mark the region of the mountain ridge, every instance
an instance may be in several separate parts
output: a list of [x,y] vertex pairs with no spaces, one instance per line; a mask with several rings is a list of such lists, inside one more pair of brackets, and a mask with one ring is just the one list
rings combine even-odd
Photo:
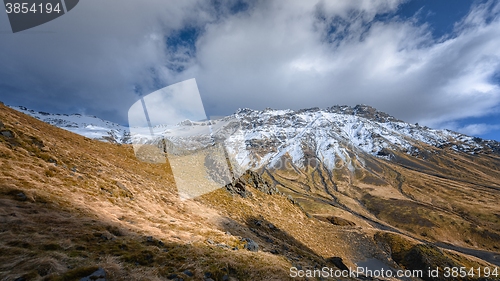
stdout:
[[[407,137],[412,137],[410,130],[414,129],[422,131],[441,132],[442,137],[451,136],[457,139],[462,139],[468,145],[455,148],[463,151],[472,152],[469,147],[478,148],[486,148],[500,153],[500,142],[493,140],[486,140],[476,137],[472,137],[446,129],[442,130],[437,130],[415,124],[411,124],[398,119],[392,116],[367,105],[361,104],[353,107],[345,105],[336,105],[322,109],[317,107],[297,110],[285,109],[287,110],[278,110],[269,108],[262,110],[255,110],[247,108],[240,108],[233,114],[227,117],[238,116],[243,119],[250,115],[263,115],[267,114],[272,115],[296,115],[305,113],[322,112],[361,117],[373,122],[382,123],[404,124],[405,133]],[[34,111],[23,106],[9,106],[12,108],[22,112],[45,122],[90,138],[106,141],[121,143],[131,143],[129,128],[97,117],[78,114],[60,114]],[[434,135],[433,146],[443,146],[447,145],[443,138],[437,140]],[[401,127],[393,126],[391,129],[402,129]],[[263,122],[254,119],[258,124],[262,124]]]
[[[344,159],[336,156],[333,170],[317,159],[314,131],[303,130],[316,116],[314,112],[302,112],[301,130],[290,129],[290,137],[298,136],[306,162],[301,165],[293,162],[288,152],[279,156],[291,160],[282,166],[262,165],[226,189],[222,188],[190,200],[180,200],[171,166],[167,163],[146,163],[137,160],[132,145],[102,142],[83,137],[42,122],[29,116],[0,105],[0,221],[0,248],[4,254],[0,259],[0,276],[9,280],[19,277],[36,280],[58,280],[102,267],[115,280],[181,277],[188,280],[185,269],[201,280],[209,274],[216,280],[230,277],[239,280],[290,280],[289,267],[311,269],[327,266],[335,269],[360,266],[366,262],[398,269],[415,269],[439,266],[492,267],[499,264],[500,222],[498,200],[500,193],[500,157],[494,153],[471,153],[440,148],[419,142],[420,153],[415,156],[399,150],[387,150],[391,157],[369,153],[352,146],[343,146],[339,140],[337,148],[344,149]],[[278,119],[271,111],[263,116],[246,116],[237,136],[253,136],[238,143],[246,145],[245,140],[275,142],[287,133],[287,121]],[[269,154],[268,145],[252,142],[257,145],[247,150],[258,158]],[[194,177],[203,178],[202,172],[186,161],[187,167]],[[256,253],[248,250],[249,239],[259,245]],[[278,126],[277,135],[266,132],[268,126]],[[253,128],[253,122],[266,124]],[[194,121],[188,126],[199,126]],[[343,116],[355,120],[356,116]]]
[[23,106],[9,106],[9,107],[33,117],[37,119],[60,128],[70,131],[83,136],[104,141],[122,143],[130,143],[130,135],[128,127],[120,125],[119,124],[104,120],[95,116],[85,115],[74,113],[76,114],[65,114],[51,113],[29,109]]

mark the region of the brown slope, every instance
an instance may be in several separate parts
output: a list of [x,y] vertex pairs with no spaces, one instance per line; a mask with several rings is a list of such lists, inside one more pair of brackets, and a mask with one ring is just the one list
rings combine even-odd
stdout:
[[277,256],[240,250],[236,251],[223,250],[206,243],[207,238],[235,247],[243,247],[238,236],[226,235],[219,222],[225,219],[213,209],[196,202],[179,200],[168,165],[142,163],[136,160],[131,146],[122,146],[91,140],[54,127],[0,105],[0,161],[1,165],[0,180],[0,252],[0,280],[12,280],[23,275],[28,280],[76,280],[97,267],[104,267],[112,280],[147,280],[164,279],[174,273],[187,278],[183,271],[190,270],[198,281],[207,272],[218,278],[227,273],[242,280],[258,280],[265,276],[279,280],[286,276],[287,262]]
[[[357,205],[370,190],[366,186],[342,185],[322,191],[318,189],[313,197],[296,189],[305,198],[297,200],[319,209],[333,217],[316,219],[304,211],[306,204],[299,205],[280,195],[267,195],[249,187],[253,195],[249,198],[241,198],[219,190],[192,201],[179,201],[168,165],[149,164],[137,161],[130,146],[104,143],[88,139],[54,127],[0,105],[0,222],[0,280],[11,280],[22,276],[28,280],[78,280],[100,267],[105,269],[110,280],[163,280],[175,274],[185,280],[201,280],[208,273],[216,280],[222,280],[226,274],[235,280],[288,280],[290,266],[313,269],[322,266],[337,267],[326,258],[334,256],[343,258],[345,264],[352,266],[365,259],[376,258],[396,268],[404,266],[404,259],[398,261],[387,248],[404,245],[401,256],[413,258],[412,250],[420,242],[395,234],[402,242],[395,243],[385,236],[362,217],[356,216],[340,207],[351,206],[378,220],[365,206]],[[458,264],[481,266],[488,265],[479,260],[445,252],[440,254],[443,260],[451,259]],[[261,250],[254,252],[243,250],[242,237],[250,238],[259,244]],[[310,170],[302,175],[315,183],[324,182],[326,171],[310,174]],[[335,217],[345,216],[357,223],[340,225]],[[328,202],[335,191],[338,196],[338,207],[333,206]],[[353,182],[362,183],[362,179],[340,174],[331,177],[348,177]],[[194,276],[185,275],[184,270],[189,270]],[[380,163],[380,172],[388,167]]]
[[[379,229],[398,231],[418,239],[441,245],[453,245],[467,253],[477,252],[479,257],[488,256],[490,261],[500,265],[500,205],[497,201],[500,197],[500,159],[499,155],[478,153],[474,155],[431,147],[421,143],[419,149],[422,153],[412,156],[395,151],[386,151],[392,160],[384,160],[356,151],[350,155],[354,170],[349,170],[347,165],[340,163],[337,169],[329,170],[320,163],[302,168],[294,166],[291,161],[282,160],[289,164],[286,169],[262,171],[264,175],[284,192],[293,196],[302,203],[306,210],[318,216],[327,217],[333,215],[362,224],[367,224]],[[328,208],[326,204],[337,207]],[[317,163],[311,160],[306,163]]]

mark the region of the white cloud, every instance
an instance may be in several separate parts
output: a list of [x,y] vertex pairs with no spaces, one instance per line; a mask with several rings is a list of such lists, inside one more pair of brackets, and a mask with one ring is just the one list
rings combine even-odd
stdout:
[[481,123],[479,124],[470,124],[463,127],[457,129],[457,131],[466,135],[476,136],[481,135],[483,135],[492,131],[498,130],[500,129],[500,125],[493,125]]
[[[263,108],[267,107],[284,108],[325,107],[336,104],[368,104],[406,121],[437,127],[467,117],[484,116],[500,103],[500,87],[491,81],[491,76],[500,70],[500,3],[490,2],[475,6],[464,20],[456,24],[453,36],[436,39],[432,37],[429,25],[419,25],[415,19],[404,20],[397,18],[386,21],[376,21],[376,15],[397,11],[401,1],[394,0],[318,1],[257,1],[249,3],[248,10],[234,14],[229,12],[230,1],[223,1],[218,9],[203,1],[168,1],[154,0],[146,2],[128,1],[89,1],[82,2],[68,14],[35,30],[50,30],[56,33],[22,34],[10,35],[0,42],[0,63],[5,66],[0,72],[3,81],[14,81],[8,84],[31,92],[32,101],[51,103],[54,108],[82,104],[94,113],[116,111],[125,119],[128,107],[136,100],[131,84],[140,83],[146,92],[155,88],[151,72],[155,72],[161,83],[174,83],[185,79],[196,78],[208,115],[232,114],[238,107]],[[169,33],[189,25],[200,31],[194,50],[180,46],[175,52],[164,44]],[[185,70],[179,73],[169,68],[172,63]]]
[[[369,104],[405,120],[434,126],[457,119],[485,114],[500,102],[500,88],[489,80],[500,65],[500,23],[498,18],[488,23],[479,24],[477,19],[486,17],[487,9],[483,6],[477,6],[465,20],[456,26],[456,36],[440,41],[433,39],[428,26],[419,26],[413,20],[406,21],[372,22],[374,15],[396,9],[398,3],[381,4],[371,2],[349,7],[320,5],[309,2],[298,5],[286,5],[282,2],[272,5],[267,2],[264,6],[257,4],[249,14],[230,16],[224,21],[209,25],[197,44],[196,70],[195,74],[211,111],[220,108],[254,107],[297,108],[362,103]],[[328,42],[324,30],[330,22],[340,22]],[[318,25],[317,10],[321,9],[322,21]]]
[[[208,9],[195,0],[166,2],[161,0],[141,1],[104,1],[90,0],[81,2],[66,15],[48,23],[20,33],[10,34],[6,13],[0,13],[0,20],[3,31],[0,43],[0,81],[2,99],[43,110],[61,112],[79,110],[98,115],[103,118],[111,118],[125,123],[127,110],[137,98],[134,92],[134,84],[142,84],[146,92],[153,89],[151,70],[165,63],[168,57],[165,51],[165,36],[171,31],[182,27],[186,22],[207,21],[202,10]],[[170,79],[169,73],[163,73],[163,79]]]

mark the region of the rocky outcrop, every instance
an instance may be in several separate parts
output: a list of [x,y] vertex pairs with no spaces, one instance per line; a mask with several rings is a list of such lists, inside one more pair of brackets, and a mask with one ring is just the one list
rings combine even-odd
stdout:
[[262,192],[271,195],[280,193],[278,189],[270,184],[259,175],[258,173],[248,170],[241,176],[237,179],[231,183],[225,186],[228,192],[233,194],[237,194],[244,198],[251,196],[251,192],[249,191],[247,187],[251,187],[261,191]]
[[326,218],[331,224],[339,226],[353,226],[357,225],[353,222],[336,216],[330,216]]
[[246,242],[244,248],[249,251],[256,252],[259,250],[259,247],[257,243],[251,239],[249,238],[242,238],[241,240],[242,242]]

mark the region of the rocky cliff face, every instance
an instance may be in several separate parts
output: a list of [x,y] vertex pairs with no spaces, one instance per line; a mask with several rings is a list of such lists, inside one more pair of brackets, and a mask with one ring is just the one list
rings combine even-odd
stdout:
[[280,193],[278,189],[274,186],[261,177],[258,173],[248,170],[242,176],[230,183],[225,186],[228,191],[233,194],[237,194],[245,198],[251,195],[251,191],[249,191],[248,187],[251,187],[261,191],[262,192],[269,195],[272,195]]

